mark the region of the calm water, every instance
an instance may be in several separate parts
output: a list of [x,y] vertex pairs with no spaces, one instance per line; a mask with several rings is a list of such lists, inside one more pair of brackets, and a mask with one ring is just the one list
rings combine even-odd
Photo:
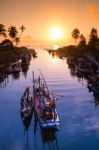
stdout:
[[[89,93],[86,86],[86,82],[81,80],[81,81],[76,77],[72,77],[70,74],[70,70],[68,69],[68,65],[66,64],[66,60],[61,60],[56,57],[52,58],[47,52],[42,50],[38,50],[38,58],[31,61],[28,72],[26,77],[22,72],[20,75],[19,79],[15,79],[15,78],[10,76],[7,82],[6,87],[0,88],[0,150],[67,150],[88,150],[86,149],[95,150],[99,150],[99,106],[95,107],[94,100],[92,93]],[[24,127],[20,113],[20,99],[26,87],[28,86],[32,87],[32,70],[36,71],[34,72],[36,77],[39,73],[39,68],[41,69],[46,79],[49,89],[56,94],[63,95],[63,97],[58,97],[59,99],[57,103],[57,110],[59,115],[60,121],[60,129],[56,132],[52,132],[42,133],[38,125],[34,131],[34,118],[32,117],[31,123],[28,132],[24,132]]]

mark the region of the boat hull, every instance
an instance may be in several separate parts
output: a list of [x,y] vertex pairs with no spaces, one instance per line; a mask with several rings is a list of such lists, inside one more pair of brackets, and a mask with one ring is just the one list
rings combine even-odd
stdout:
[[59,129],[59,119],[58,119],[54,121],[53,120],[49,121],[51,120],[47,121],[45,121],[39,120],[39,122],[41,129],[51,129],[49,128]]
[[42,98],[40,96],[36,96],[35,98],[34,96],[34,109],[36,113],[36,116],[37,118],[41,129],[51,129],[51,128],[55,129],[59,129],[59,118],[57,113],[56,108],[54,108],[55,116],[57,116],[53,119],[44,119],[42,116],[42,109],[40,105],[41,102],[40,101]]

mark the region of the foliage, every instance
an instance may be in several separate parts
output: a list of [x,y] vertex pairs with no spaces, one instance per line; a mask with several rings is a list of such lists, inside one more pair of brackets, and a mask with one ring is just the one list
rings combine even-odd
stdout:
[[6,39],[2,41],[1,46],[13,46],[13,44],[11,40],[7,39]]
[[20,28],[20,29],[22,33],[25,29],[26,28],[22,25]]
[[82,33],[79,38],[80,40],[78,45],[81,47],[85,47],[86,45],[86,39]]
[[89,40],[88,45],[92,47],[96,47],[99,40],[98,38],[98,34],[96,29],[94,28],[93,27],[90,33],[90,36]]
[[16,42],[16,46],[20,43],[20,39],[21,38],[17,37],[13,40]]
[[[0,65],[3,64],[7,65],[12,62],[16,62],[17,60],[21,59],[22,56],[26,55],[31,54],[31,51],[25,47],[17,47],[13,46],[13,47],[6,45],[8,46],[1,46],[0,49]],[[37,52],[33,51],[32,54],[34,52],[35,53]]]
[[12,38],[13,41],[17,36],[18,32],[15,26],[10,26],[8,29],[9,36]]
[[76,41],[79,37],[80,33],[79,29],[75,28],[72,32],[72,37],[75,39],[75,43],[76,45]]
[[0,24],[0,35],[6,38],[7,37],[6,32],[5,26],[2,24]]

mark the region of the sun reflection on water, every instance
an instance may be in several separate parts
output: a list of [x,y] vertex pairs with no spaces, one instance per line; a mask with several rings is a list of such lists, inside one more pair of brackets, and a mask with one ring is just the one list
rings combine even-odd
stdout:
[[54,50],[57,50],[59,47],[58,43],[57,45],[56,43],[53,47]]

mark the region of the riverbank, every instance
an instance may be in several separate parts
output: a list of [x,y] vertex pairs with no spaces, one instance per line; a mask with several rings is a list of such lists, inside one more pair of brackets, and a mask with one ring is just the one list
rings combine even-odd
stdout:
[[17,78],[15,79],[19,78],[20,74],[21,71],[24,75],[25,77],[27,74],[27,72],[29,68],[30,62],[30,61],[32,57],[35,58],[37,57],[37,54],[35,50],[34,49],[30,49],[29,47],[29,49],[25,47],[21,47],[9,46],[0,46],[0,84],[1,88],[3,83],[3,87],[5,86],[8,79],[8,76],[11,75],[15,78]]
[[70,70],[71,75],[74,76],[75,76],[80,79],[81,77],[81,79],[85,79],[87,82],[87,86],[92,93],[93,91],[93,93],[96,99],[97,96],[99,101],[99,48],[97,47],[98,48],[94,47],[91,47],[87,45],[85,47],[77,46],[69,45],[71,46],[66,46],[58,49],[56,50],[48,50],[49,53],[54,57],[56,55],[60,58],[61,58],[65,57],[68,65],[68,67]]
[[82,55],[87,55],[85,54],[90,55],[94,57],[95,57],[95,59],[99,60],[99,48],[93,47],[87,45],[83,47],[79,46],[71,45],[68,46],[66,46],[56,49],[58,50],[49,49],[47,50],[48,52],[54,54],[52,55],[57,54],[60,58],[65,57],[71,57],[69,56],[76,57],[82,57]]
[[1,46],[0,49],[0,68],[8,66],[9,64],[17,61],[23,57],[25,55],[32,55],[34,57],[38,56],[37,55],[36,51],[33,49],[29,49],[25,47],[21,47],[7,46]]

